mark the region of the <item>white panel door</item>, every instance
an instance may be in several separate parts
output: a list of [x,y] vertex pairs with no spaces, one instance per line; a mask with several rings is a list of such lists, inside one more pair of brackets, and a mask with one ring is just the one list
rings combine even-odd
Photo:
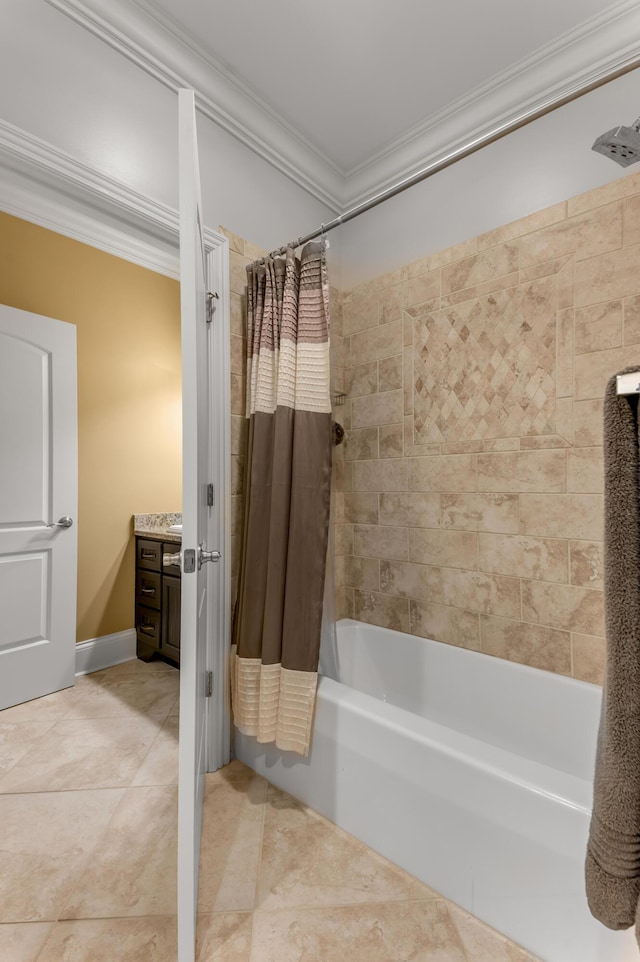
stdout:
[[183,395],[182,607],[181,630],[178,849],[178,962],[194,962],[195,932],[204,775],[207,768],[207,636],[212,593],[220,593],[216,565],[205,561],[213,521],[207,502],[207,490],[212,432],[209,399],[209,337],[207,319],[206,262],[202,221],[194,98],[193,91],[181,90],[179,96],[180,255]]
[[77,408],[76,327],[70,324],[0,305],[0,710],[75,684],[77,532],[74,522],[77,515]]

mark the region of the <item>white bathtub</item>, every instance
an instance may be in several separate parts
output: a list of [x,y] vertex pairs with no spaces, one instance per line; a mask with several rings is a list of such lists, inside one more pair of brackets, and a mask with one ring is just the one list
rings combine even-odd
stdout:
[[307,760],[266,747],[236,732],[236,756],[282,789],[296,796],[383,855],[548,962],[639,962],[640,954],[632,932],[612,933],[591,919],[584,896],[583,866],[591,800],[591,784],[601,689],[591,685],[472,652],[353,621],[339,622],[340,681],[320,678],[312,750]]

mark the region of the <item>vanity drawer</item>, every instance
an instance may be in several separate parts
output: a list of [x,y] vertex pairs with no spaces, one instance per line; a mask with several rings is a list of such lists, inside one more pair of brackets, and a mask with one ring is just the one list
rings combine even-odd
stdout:
[[136,629],[138,640],[159,649],[161,634],[161,618],[160,611],[136,606]]
[[136,604],[159,609],[161,604],[161,576],[159,572],[158,573],[139,569],[136,574]]
[[162,568],[162,543],[158,541],[137,538],[136,567],[148,569],[159,572]]

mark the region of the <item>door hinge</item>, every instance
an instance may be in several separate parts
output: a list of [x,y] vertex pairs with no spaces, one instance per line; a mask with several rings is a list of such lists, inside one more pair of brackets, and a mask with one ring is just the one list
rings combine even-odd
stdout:
[[214,307],[214,301],[220,298],[217,292],[208,291],[206,295],[207,301],[207,323],[211,323],[213,319]]
[[207,485],[207,505],[210,507],[214,506],[214,486],[212,482]]
[[206,697],[212,697],[213,691],[213,672],[209,670],[206,674]]

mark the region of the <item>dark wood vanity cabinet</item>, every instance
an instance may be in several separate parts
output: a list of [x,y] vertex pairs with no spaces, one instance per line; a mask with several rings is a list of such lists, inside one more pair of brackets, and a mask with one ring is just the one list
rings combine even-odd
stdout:
[[174,554],[180,550],[180,543],[166,542],[149,537],[136,536],[136,594],[135,619],[137,642],[137,657],[147,661],[158,655],[179,666],[180,656],[181,579],[180,565],[163,566],[162,561],[163,554]]
[[181,582],[179,577],[164,575],[162,589],[162,623],[161,627],[162,639],[162,650],[165,655],[172,658],[178,663],[180,659],[181,600]]

